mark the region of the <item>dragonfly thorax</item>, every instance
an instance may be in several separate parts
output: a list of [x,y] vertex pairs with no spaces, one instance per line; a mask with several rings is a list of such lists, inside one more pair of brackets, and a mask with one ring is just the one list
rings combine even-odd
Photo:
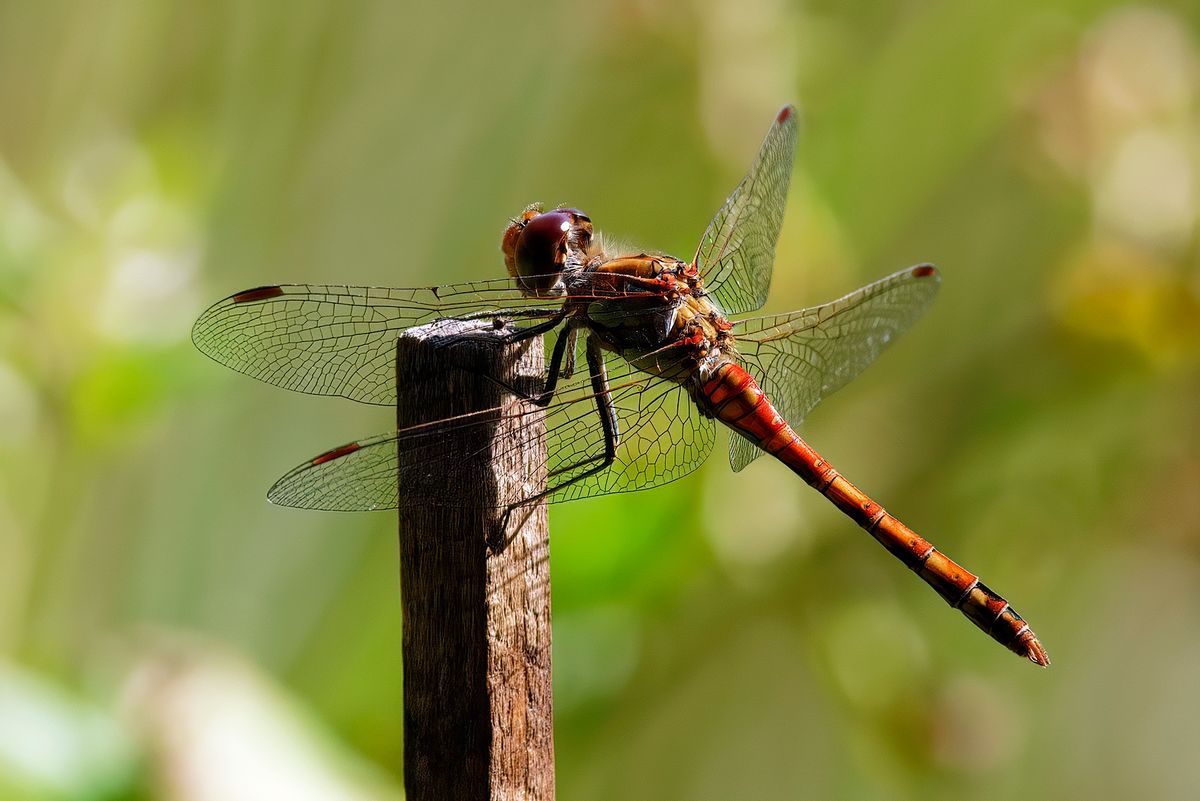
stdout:
[[732,326],[705,291],[702,280],[693,264],[666,255],[644,254],[608,258],[601,254],[594,255],[581,272],[568,275],[568,299],[606,349],[619,354],[643,371],[681,383],[709,375],[734,352]]

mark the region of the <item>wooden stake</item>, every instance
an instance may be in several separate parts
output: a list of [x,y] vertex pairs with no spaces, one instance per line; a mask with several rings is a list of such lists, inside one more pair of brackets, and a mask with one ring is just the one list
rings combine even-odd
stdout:
[[[542,371],[542,339],[507,345],[497,342],[503,332],[490,323],[450,321],[411,330],[397,341],[397,420],[399,429],[500,407],[502,412],[469,418],[472,424],[437,428],[437,434],[400,439],[399,493],[404,685],[404,777],[408,801],[549,801],[554,798],[548,526],[545,504],[514,509],[501,538],[507,502],[544,487],[545,437],[540,414],[515,414],[535,408],[486,376],[495,376],[509,386],[525,385]],[[458,340],[466,332],[473,340]]]

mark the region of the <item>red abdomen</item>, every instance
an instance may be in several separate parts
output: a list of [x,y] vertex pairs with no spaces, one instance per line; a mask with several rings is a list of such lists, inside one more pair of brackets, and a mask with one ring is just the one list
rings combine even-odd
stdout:
[[821,478],[820,474],[809,476],[804,463],[788,458],[790,449],[800,440],[788,423],[778,412],[752,376],[739,365],[727,362],[700,388],[700,401],[714,417],[748,438],[766,452],[779,458],[814,486]]
[[725,363],[701,386],[696,399],[709,413],[781,461],[832,502],[976,625],[1006,647],[1040,665],[1048,665],[1049,658],[1032,630],[1004,599],[978,580],[977,576],[954,562],[884,509],[846,479],[795,433],[774,407],[752,376],[736,363]]

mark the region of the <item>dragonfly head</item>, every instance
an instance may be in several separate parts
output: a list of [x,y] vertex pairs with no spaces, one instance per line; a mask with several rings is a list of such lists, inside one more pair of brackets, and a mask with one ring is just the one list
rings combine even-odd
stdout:
[[593,229],[590,219],[581,210],[570,208],[559,208],[544,213],[538,203],[527,208],[519,218],[512,220],[504,233],[501,246],[509,274],[518,280],[522,290],[531,295],[547,297],[561,295],[561,275],[570,252],[585,252],[591,244]]

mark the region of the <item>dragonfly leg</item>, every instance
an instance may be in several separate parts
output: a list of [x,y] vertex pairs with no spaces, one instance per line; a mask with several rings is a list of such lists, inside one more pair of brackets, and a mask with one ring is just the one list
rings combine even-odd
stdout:
[[[591,384],[604,436],[604,452],[559,468],[552,472],[549,478],[593,465],[595,465],[530,497],[512,504],[506,511],[499,532],[506,532],[511,514],[518,508],[539,502],[555,493],[611,467],[615,460],[616,450],[620,440],[619,423],[609,386],[604,356],[597,339],[588,336],[586,351],[586,358],[591,376]],[[565,334],[559,342],[566,339]]]
[[[525,401],[544,407],[549,404],[555,390],[565,349],[568,345],[568,337],[565,332],[557,341],[553,353],[545,384],[539,389],[532,391],[517,386],[493,375],[488,375],[484,377]],[[566,312],[557,312],[554,317],[541,323],[500,336],[478,336],[466,335],[447,338],[436,343],[435,347],[450,347],[469,341],[483,341],[500,346],[508,345],[524,341],[543,334],[560,325],[566,316]],[[578,323],[568,324],[575,327]]]
[[[499,331],[508,324],[506,318],[543,316],[548,313],[554,315],[545,321],[525,328],[520,328],[500,336],[475,336],[468,334],[448,338],[436,344],[440,347],[449,347],[464,341],[483,341],[506,345],[524,341],[548,332],[558,326],[567,315],[565,310],[557,310],[540,309],[536,310],[520,310],[501,316],[494,316],[493,323]],[[463,319],[486,319],[490,315],[480,314]]]
[[560,335],[555,344],[545,382],[537,392],[528,392],[492,376],[488,378],[523,400],[543,408],[547,406],[553,398],[560,377],[570,377],[570,372],[563,368],[564,359],[573,369],[574,357],[574,345],[577,339],[577,331],[581,323],[569,322],[567,329]]
[[608,377],[603,353],[596,338],[589,335],[586,347],[586,358],[590,373],[591,384],[598,412],[600,416],[604,438],[604,453],[554,471],[558,475],[599,461],[597,466],[585,472],[573,477],[546,491],[547,495],[610,467],[615,460],[616,449],[620,440],[619,424],[608,381]]
[[465,320],[485,320],[490,318],[502,324],[511,319],[521,318],[554,316],[562,312],[560,307],[552,308],[510,309],[499,315],[495,310],[487,310],[474,312],[455,318]]
[[[546,333],[557,327],[566,318],[566,311],[561,311],[551,318],[541,323],[514,331],[501,338],[502,343],[509,344],[521,342]],[[497,318],[498,323],[503,322]]]
[[604,436],[604,452],[575,462],[557,469],[550,474],[549,478],[571,472],[594,464],[591,468],[557,484],[520,503],[531,503],[539,500],[610,467],[615,460],[616,449],[620,441],[619,423],[609,387],[604,357],[597,340],[593,337],[588,337],[586,355],[591,375],[591,384]]
[[570,326],[565,333],[569,341],[566,347],[566,360],[561,369],[561,376],[568,379],[572,377],[575,369],[577,350],[577,342],[580,326]]
[[[570,377],[574,371],[575,352],[579,329],[582,323],[571,320],[556,341],[547,375],[546,381],[539,394],[527,399],[541,407],[547,406],[554,395],[560,377]],[[599,368],[604,369],[602,356]],[[604,381],[607,388],[607,376]]]

